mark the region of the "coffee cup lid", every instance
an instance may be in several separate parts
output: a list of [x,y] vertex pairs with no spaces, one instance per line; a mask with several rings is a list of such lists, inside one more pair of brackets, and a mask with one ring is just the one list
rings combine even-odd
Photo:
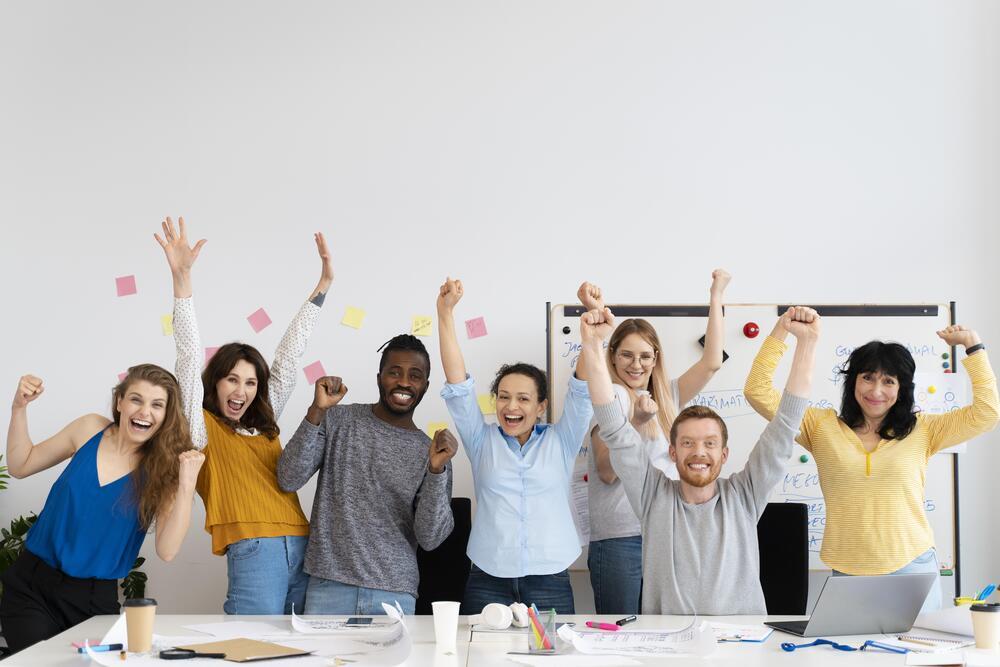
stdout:
[[982,604],[975,604],[971,605],[970,609],[971,611],[986,612],[1000,612],[1000,603],[986,603]]
[[123,606],[128,607],[136,607],[157,606],[156,600],[151,598],[130,598],[125,601]]

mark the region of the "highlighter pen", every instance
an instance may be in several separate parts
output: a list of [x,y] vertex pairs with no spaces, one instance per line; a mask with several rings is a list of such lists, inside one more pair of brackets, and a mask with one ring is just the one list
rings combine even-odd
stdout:
[[637,620],[637,616],[631,615],[624,618],[618,620],[614,623],[619,626],[623,626],[628,623],[633,622]]
[[[94,652],[101,652],[120,651],[123,649],[123,645],[119,643],[115,644],[105,644],[89,645],[90,650]],[[82,654],[87,652],[85,647],[79,647],[77,652]]]
[[590,628],[611,631],[617,631],[621,628],[615,624],[593,621],[587,621],[585,625]]

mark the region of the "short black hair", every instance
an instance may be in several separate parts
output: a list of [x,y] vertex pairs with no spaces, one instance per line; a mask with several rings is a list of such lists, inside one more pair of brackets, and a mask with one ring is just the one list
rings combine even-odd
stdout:
[[380,359],[379,372],[381,373],[386,363],[388,354],[394,351],[407,351],[419,353],[424,359],[427,365],[427,372],[429,378],[431,368],[430,357],[424,344],[415,336],[408,334],[399,334],[388,341],[379,348],[382,354]]
[[897,399],[883,420],[878,435],[885,440],[895,439],[900,440],[908,436],[916,425],[914,390],[915,361],[907,348],[898,343],[887,343],[875,340],[855,349],[838,373],[844,378],[840,419],[851,428],[857,428],[865,423],[863,412],[854,395],[857,377],[865,373],[876,372],[895,377],[898,383]]
[[547,399],[547,380],[545,372],[533,365],[521,362],[512,364],[506,364],[501,367],[497,373],[491,387],[491,391],[494,397],[497,396],[501,380],[508,375],[513,374],[520,374],[528,377],[534,381],[538,394],[539,403]]

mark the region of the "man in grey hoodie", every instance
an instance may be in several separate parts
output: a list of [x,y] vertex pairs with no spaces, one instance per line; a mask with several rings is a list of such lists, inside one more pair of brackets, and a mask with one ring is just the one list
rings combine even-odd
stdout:
[[719,473],[728,456],[727,429],[721,417],[710,409],[696,405],[680,412],[671,426],[669,455],[676,464],[680,480],[671,480],[650,463],[636,427],[656,415],[656,405],[648,395],[637,400],[631,423],[625,407],[629,404],[613,385],[606,364],[601,363],[602,345],[614,328],[613,315],[606,309],[589,311],[581,317],[582,355],[587,355],[588,368],[595,369],[588,383],[601,437],[609,447],[612,466],[623,483],[630,504],[640,519],[643,542],[642,614],[766,615],[765,601],[759,581],[759,559],[756,526],[774,486],[780,481],[808,401],[816,343],[819,333],[819,316],[809,308],[789,309],[780,321],[798,339],[792,367],[776,417],[767,425],[741,471],[720,480]]

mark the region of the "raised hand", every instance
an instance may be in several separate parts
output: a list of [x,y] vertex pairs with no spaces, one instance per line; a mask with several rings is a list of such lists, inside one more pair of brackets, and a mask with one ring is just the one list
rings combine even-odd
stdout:
[[334,376],[325,376],[316,381],[314,389],[314,396],[313,407],[317,408],[324,411],[337,404],[342,400],[347,393],[348,389],[340,377]]
[[961,325],[952,325],[935,333],[950,346],[960,345],[966,348],[978,344],[982,341],[976,331]]
[[439,312],[443,311],[448,312],[452,310],[462,297],[464,292],[461,280],[455,279],[453,281],[449,276],[440,288],[437,300],[437,308]]
[[639,427],[645,424],[655,417],[658,411],[658,406],[649,393],[643,393],[635,400],[632,422],[634,426]]
[[432,473],[439,474],[444,472],[447,462],[451,460],[457,452],[458,448],[457,438],[447,429],[443,429],[436,432],[430,445],[430,452],[429,469]]
[[581,315],[581,340],[584,345],[600,345],[611,336],[614,329],[614,318],[612,312],[606,307],[601,310],[596,309],[587,311]]
[[715,269],[712,273],[712,282],[710,292],[712,295],[721,296],[724,292],[732,277],[729,273],[722,269]]
[[199,472],[205,460],[205,456],[202,452],[192,449],[183,452],[178,455],[179,463],[179,488],[188,491],[192,491],[196,485]]
[[587,310],[602,310],[605,306],[601,289],[596,285],[585,281],[580,286],[577,293],[577,297]]
[[189,245],[183,216],[178,219],[178,227],[176,231],[170,217],[166,217],[162,224],[163,237],[154,233],[154,238],[164,251],[172,273],[185,273],[189,272],[197,258],[203,246],[207,241],[203,239],[199,240],[193,247]]
[[319,291],[326,292],[334,279],[334,273],[331,256],[326,244],[325,238],[321,232],[314,233],[314,238],[322,264],[321,269],[321,276],[318,287]]
[[29,374],[25,375],[20,378],[12,405],[13,408],[22,408],[39,397],[44,392],[44,387],[41,378]]
[[807,307],[797,306],[799,307],[791,307],[785,311],[780,320],[781,325],[798,340],[803,340],[808,339],[815,340],[819,337],[820,329],[820,317],[814,309]]

